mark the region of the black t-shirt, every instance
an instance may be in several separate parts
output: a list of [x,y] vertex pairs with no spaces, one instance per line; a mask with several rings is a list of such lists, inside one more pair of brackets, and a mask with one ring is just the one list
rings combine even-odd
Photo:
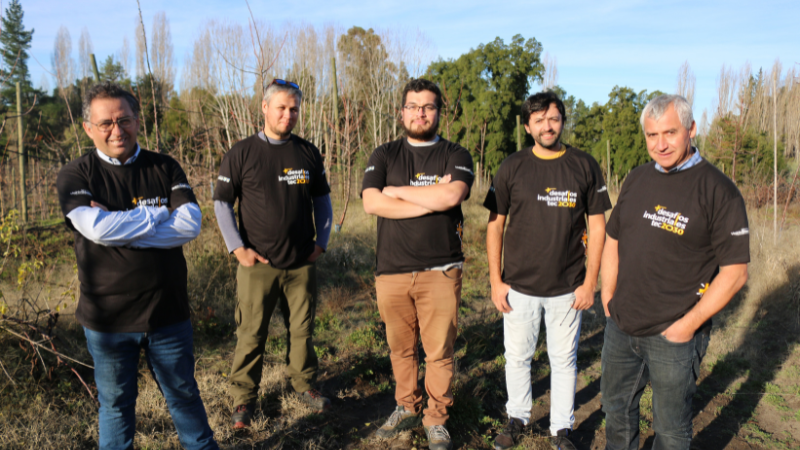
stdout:
[[[168,249],[114,247],[96,244],[75,230],[75,248],[81,293],[75,316],[84,327],[101,332],[144,332],[189,319],[186,264],[181,246]],[[109,211],[126,211],[141,206],[167,206],[172,210],[186,203],[196,203],[196,199],[181,167],[172,157],[142,150],[134,162],[128,165],[113,165],[101,160],[94,151],[64,166],[57,177],[57,188],[62,211],[65,215],[80,206],[89,206],[92,200],[107,207]],[[74,230],[70,220],[66,219],[67,226]]]
[[255,134],[235,144],[227,153],[222,161],[213,199],[234,204],[238,198],[239,229],[244,245],[270,261],[270,265],[282,269],[290,268],[303,263],[314,252],[315,236],[312,198],[328,194],[330,190],[326,178],[322,158],[318,149],[312,144],[294,135],[285,144],[273,145]]
[[[463,213],[459,205],[446,211],[431,213],[420,217],[405,219],[378,218],[376,259],[378,275],[385,274],[408,273],[463,260],[462,246],[463,228]],[[437,184],[444,175],[451,175],[451,182],[462,181],[470,188],[474,179],[472,158],[468,151],[457,144],[441,139],[433,145],[416,147],[411,145],[404,138],[383,145],[375,149],[368,162],[361,189],[376,188],[380,190],[387,186],[421,186]]]
[[585,215],[603,214],[611,206],[601,169],[593,157],[573,147],[565,146],[565,153],[557,158],[547,160],[534,156],[531,146],[507,157],[498,169],[484,203],[485,208],[498,214],[509,216],[508,225],[504,239],[504,260],[503,281],[519,292],[532,296],[551,297],[573,292],[585,281],[585,249],[582,238],[587,229]]
[[628,175],[607,226],[607,232],[610,237],[619,241],[619,267],[616,291],[609,305],[611,316],[621,330],[632,336],[649,336],[659,334],[694,307],[719,271],[720,266],[745,263],[750,261],[748,222],[744,200],[733,182],[704,159],[698,165],[683,171],[666,174],[656,170],[654,161],[638,167]]

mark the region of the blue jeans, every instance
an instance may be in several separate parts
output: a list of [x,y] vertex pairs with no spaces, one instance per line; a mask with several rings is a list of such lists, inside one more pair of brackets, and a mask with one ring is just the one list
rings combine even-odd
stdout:
[[94,331],[84,328],[88,348],[94,361],[96,381],[100,405],[99,416],[99,449],[118,450],[132,449],[135,430],[135,405],[138,392],[137,385],[138,365],[140,350],[144,349],[147,362],[161,391],[165,398],[182,446],[187,450],[204,449],[219,449],[212,434],[194,376],[193,336],[191,324],[189,320],[143,333],[107,333]]
[[692,400],[695,390],[701,361],[705,354],[710,336],[703,332],[697,333],[693,339],[686,343],[673,343],[660,334],[654,336],[640,337],[630,336],[620,330],[612,319],[608,318],[605,330],[602,354],[602,373],[601,384],[603,411],[606,415],[606,450],[637,450],[639,446],[639,402],[646,385],[650,381],[653,393],[653,411],[655,438],[652,450],[689,450],[692,438]]

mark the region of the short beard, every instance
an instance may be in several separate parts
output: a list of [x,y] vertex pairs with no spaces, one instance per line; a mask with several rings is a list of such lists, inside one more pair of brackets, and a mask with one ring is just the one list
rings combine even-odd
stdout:
[[534,138],[534,140],[538,146],[539,146],[548,150],[555,151],[559,148],[560,144],[560,141],[561,133],[559,133],[554,142],[550,146],[546,146],[536,138]]
[[407,129],[403,123],[403,127],[408,138],[414,139],[419,141],[428,142],[433,140],[437,134],[439,124],[437,119],[436,124],[432,126],[428,129],[423,131],[415,132],[408,128]]

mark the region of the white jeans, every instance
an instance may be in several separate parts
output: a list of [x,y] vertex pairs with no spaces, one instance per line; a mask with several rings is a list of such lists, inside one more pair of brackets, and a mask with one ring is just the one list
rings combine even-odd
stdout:
[[509,399],[506,406],[508,416],[520,419],[527,425],[530,419],[532,403],[531,362],[536,348],[542,316],[544,314],[547,336],[547,348],[551,369],[551,394],[550,431],[553,436],[560,429],[572,429],[574,422],[574,401],[577,377],[577,350],[579,341],[581,322],[581,312],[570,308],[576,297],[571,293],[555,297],[538,297],[526,295],[510,289],[507,300],[513,311],[504,314],[504,337],[506,368],[506,380]]

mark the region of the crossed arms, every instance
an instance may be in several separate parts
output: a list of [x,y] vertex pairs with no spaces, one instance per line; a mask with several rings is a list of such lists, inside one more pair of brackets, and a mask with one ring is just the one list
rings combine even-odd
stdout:
[[170,213],[167,207],[142,206],[126,211],[110,211],[102,204],[92,201],[90,206],[79,206],[68,213],[67,217],[78,232],[96,244],[107,246],[129,246],[135,248],[171,248],[180,246],[196,238],[200,232],[202,214],[197,203],[185,203]]
[[462,181],[451,182],[451,175],[445,175],[438,184],[426,186],[386,186],[382,190],[375,188],[367,188],[362,192],[363,206],[366,213],[389,219],[403,219],[419,217],[434,212],[446,211],[460,204],[466,197],[469,191],[468,185]]

